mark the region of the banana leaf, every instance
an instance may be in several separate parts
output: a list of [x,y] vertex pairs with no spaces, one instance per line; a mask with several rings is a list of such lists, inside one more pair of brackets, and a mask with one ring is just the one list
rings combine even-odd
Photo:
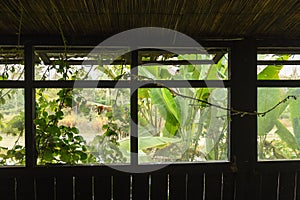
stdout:
[[[181,138],[175,138],[161,137],[155,136],[153,137],[149,136],[147,137],[139,137],[138,142],[138,149],[141,150],[145,150],[151,148],[162,148],[167,146],[173,143],[180,142],[181,140]],[[130,140],[128,139],[126,139],[119,142],[120,146],[120,148],[129,150],[130,149],[129,144],[130,146]]]
[[257,79],[260,80],[279,80],[279,73],[283,66],[275,66],[272,65],[268,66],[261,71],[258,75]]
[[[290,118],[291,116],[293,130],[296,142],[297,142],[298,148],[300,148],[300,111],[299,113],[300,107],[300,101],[298,100],[294,101],[292,101],[289,103],[290,107],[289,106],[290,112]],[[300,93],[300,90],[298,89],[290,89],[289,92],[295,95]]]
[[282,141],[286,142],[286,143],[290,148],[295,149],[293,150],[299,149],[298,145],[294,136],[279,120],[276,120],[276,126],[277,128],[276,133],[280,138]]
[[159,111],[161,115],[166,121],[166,123],[164,131],[164,135],[170,136],[174,136],[177,132],[180,126],[181,119],[180,114],[180,109],[178,109],[177,105],[171,93],[168,89],[162,88],[154,88],[150,90],[150,97],[153,104],[159,108]]
[[[278,103],[282,98],[281,90],[278,88],[259,88],[258,91],[258,112],[264,112],[266,111]],[[272,111],[263,116],[258,117],[258,135],[261,135],[259,136],[265,135],[272,130],[272,129],[275,125],[276,121],[282,112],[283,110],[279,108],[284,104],[282,104],[276,108]]]

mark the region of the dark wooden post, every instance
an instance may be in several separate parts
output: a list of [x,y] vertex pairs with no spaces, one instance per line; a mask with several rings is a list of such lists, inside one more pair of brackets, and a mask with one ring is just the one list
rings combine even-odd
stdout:
[[35,116],[34,108],[35,104],[35,98],[33,85],[34,75],[34,52],[33,45],[29,42],[25,44],[24,51],[25,76],[25,140],[26,162],[26,168],[27,172],[21,177],[17,178],[17,189],[18,199],[34,199],[34,182],[33,169],[36,164],[35,151],[34,129],[33,120]]
[[[255,186],[255,182],[254,170],[257,159],[257,150],[256,146],[257,136],[257,121],[256,116],[246,116],[242,117],[233,115],[231,123],[231,151],[230,149],[231,157],[231,161],[235,163],[237,168],[236,179],[236,199],[256,199]],[[252,112],[257,109],[256,102],[257,96],[256,79],[257,81],[256,51],[255,40],[249,39],[240,40],[235,42],[231,50],[231,64],[230,62],[231,70],[231,105],[233,105],[235,109]]]

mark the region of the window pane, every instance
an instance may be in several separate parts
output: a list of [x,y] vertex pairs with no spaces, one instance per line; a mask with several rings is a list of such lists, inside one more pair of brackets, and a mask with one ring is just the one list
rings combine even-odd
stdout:
[[172,88],[171,90],[164,88],[143,88],[138,90],[139,106],[139,134],[138,142],[139,152],[139,163],[150,163],[189,162],[223,160],[228,160],[228,126],[227,111],[202,103],[192,99],[179,96],[183,95],[197,99],[203,100],[226,108],[228,107],[228,90],[224,88]]
[[25,126],[24,121],[24,89],[0,89],[0,166],[11,165],[25,165],[25,147],[24,130]]
[[[258,80],[296,80],[300,78],[300,54],[258,54],[257,57],[258,58],[257,75]],[[281,61],[286,61],[281,63],[280,64]]]
[[150,79],[155,80],[228,80],[228,54],[223,52],[209,53],[198,54],[194,53],[179,54],[169,53],[165,53],[157,54],[157,52],[153,52],[144,52],[140,53],[141,60],[142,64],[139,66],[138,71],[139,79],[144,80]]
[[298,97],[296,101],[292,98],[285,102],[281,104],[271,111],[264,116],[258,117],[258,160],[270,160],[293,159],[300,159],[300,149],[299,151],[300,143],[300,111],[299,113],[300,105],[299,95],[300,93],[300,88],[258,88],[258,112],[264,112],[268,110],[290,95]]
[[130,67],[128,62],[125,58],[126,49],[106,49],[102,51],[98,52],[91,48],[85,49],[73,49],[67,50],[66,54],[63,49],[57,49],[37,48],[35,54],[39,56],[39,60],[36,64],[35,73],[35,79],[38,80],[122,80],[129,79]]
[[45,164],[103,164],[126,163],[130,162],[129,146],[120,145],[123,140],[129,140],[130,98],[129,89],[68,89],[36,89],[37,112],[35,121],[36,127],[36,138],[38,154],[38,164],[44,165]]
[[0,81],[3,80],[24,80],[24,62],[23,49],[13,48],[4,47],[0,47]]

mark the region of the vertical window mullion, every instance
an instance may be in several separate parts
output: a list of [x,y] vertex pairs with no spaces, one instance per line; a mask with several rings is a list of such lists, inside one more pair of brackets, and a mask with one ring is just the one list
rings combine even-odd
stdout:
[[131,117],[130,126],[130,147],[131,157],[130,155],[131,161],[131,165],[138,165],[138,88],[136,88],[137,84],[136,83],[138,75],[138,52],[139,51],[135,50],[131,52],[131,84],[132,82],[130,89],[131,89],[130,96],[130,103],[131,109],[130,113]]
[[34,50],[32,44],[29,43],[25,45],[24,52],[25,75],[25,138],[26,160],[26,167],[30,168],[34,167],[36,163],[35,152],[34,125],[33,123],[35,110],[34,105],[35,105],[34,90],[33,86],[34,76]]

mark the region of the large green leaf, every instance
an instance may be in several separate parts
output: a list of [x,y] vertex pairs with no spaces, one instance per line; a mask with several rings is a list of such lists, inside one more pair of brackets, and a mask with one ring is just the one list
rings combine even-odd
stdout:
[[[279,80],[279,73],[280,71],[283,67],[283,65],[269,65],[260,72],[257,77],[258,80]],[[289,54],[285,55],[282,55],[278,58],[275,60],[288,60],[290,56]]]
[[[289,105],[290,105],[290,114],[292,122],[293,129],[295,137],[295,139],[297,143],[299,148],[300,148],[300,114],[299,110],[300,108],[300,101],[298,100],[294,101],[291,101]],[[289,92],[295,95],[300,93],[300,90],[298,89],[290,89]]]
[[150,90],[150,97],[153,104],[159,108],[159,111],[161,115],[166,121],[165,131],[163,132],[167,132],[170,133],[166,135],[175,135],[177,131],[179,128],[181,120],[180,113],[180,109],[178,108],[176,103],[171,93],[168,89],[164,88],[154,88]]
[[[145,150],[151,148],[162,148],[169,145],[173,143],[180,142],[181,140],[181,138],[176,138],[160,137],[156,136],[158,137],[146,136],[148,137],[139,137],[138,148],[140,150]],[[119,142],[120,146],[120,148],[125,149],[130,149],[129,144],[130,146],[130,140],[128,139],[124,140]]]
[[293,134],[278,120],[276,120],[276,128],[277,126],[276,134],[280,137],[282,141],[286,142],[287,145],[291,148],[295,150],[296,149],[298,149],[298,145]]
[[168,70],[169,66],[143,66],[139,68],[139,76],[141,76],[147,78],[156,80],[157,79],[170,79],[172,77],[169,71]]
[[[278,103],[281,99],[281,90],[278,88],[259,88],[258,91],[258,112],[264,112],[271,108]],[[264,116],[262,116],[258,117],[258,134],[260,135],[264,135],[268,133],[274,126],[281,112],[280,106],[279,106]]]
[[279,73],[283,66],[276,66],[270,65],[272,66],[268,66],[261,71],[258,75],[258,77],[257,75],[258,80],[279,80]]

